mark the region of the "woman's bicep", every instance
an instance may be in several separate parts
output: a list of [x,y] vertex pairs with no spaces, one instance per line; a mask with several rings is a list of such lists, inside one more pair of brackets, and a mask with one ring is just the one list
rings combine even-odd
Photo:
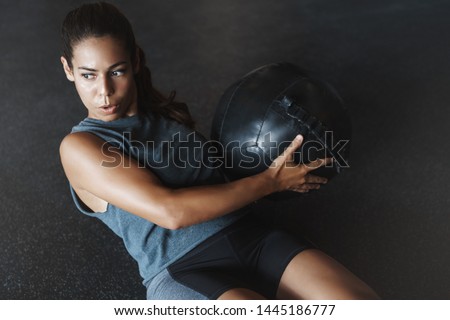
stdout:
[[140,216],[164,227],[170,227],[171,223],[168,214],[171,201],[172,190],[164,187],[156,176],[150,170],[140,167],[135,159],[126,155],[119,149],[113,147],[92,134],[83,132],[68,135],[61,144],[60,150],[61,160],[67,177],[72,185],[76,188],[87,191],[95,196],[136,215]]

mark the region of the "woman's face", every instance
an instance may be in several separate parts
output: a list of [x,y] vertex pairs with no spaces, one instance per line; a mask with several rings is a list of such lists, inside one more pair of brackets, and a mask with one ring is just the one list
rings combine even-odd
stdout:
[[108,121],[115,120],[125,116],[130,116],[137,113],[137,91],[134,76],[137,66],[133,66],[129,54],[125,49],[121,42],[110,36],[103,37],[90,37],[77,44],[73,49],[72,69],[71,70],[65,58],[61,56],[61,61],[63,65],[67,78],[74,83],[77,91],[83,103],[88,110],[88,117]]

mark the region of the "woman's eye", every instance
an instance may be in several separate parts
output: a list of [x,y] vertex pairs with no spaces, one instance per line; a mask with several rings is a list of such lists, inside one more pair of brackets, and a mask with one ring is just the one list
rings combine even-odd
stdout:
[[90,80],[94,78],[95,77],[94,74],[88,73],[83,73],[81,76],[86,79]]
[[113,76],[120,76],[124,74],[125,72],[125,70],[114,70],[116,71],[112,71],[111,74]]

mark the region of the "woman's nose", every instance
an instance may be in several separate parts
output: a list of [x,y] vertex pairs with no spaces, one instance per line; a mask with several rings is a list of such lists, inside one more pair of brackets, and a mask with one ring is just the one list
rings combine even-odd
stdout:
[[108,97],[112,95],[114,92],[113,84],[110,78],[106,76],[102,77],[101,77],[100,81],[101,81],[99,89],[99,94],[104,97]]

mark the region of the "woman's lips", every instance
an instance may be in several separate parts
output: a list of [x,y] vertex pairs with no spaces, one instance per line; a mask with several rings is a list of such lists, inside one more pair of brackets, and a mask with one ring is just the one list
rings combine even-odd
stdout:
[[118,105],[105,105],[99,108],[101,109],[103,113],[107,115],[112,114],[116,112],[118,108]]

